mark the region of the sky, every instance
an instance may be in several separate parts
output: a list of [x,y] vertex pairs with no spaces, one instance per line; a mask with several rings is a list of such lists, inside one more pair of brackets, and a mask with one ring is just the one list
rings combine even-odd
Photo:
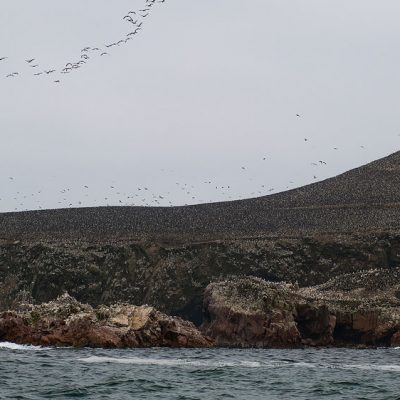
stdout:
[[[131,13],[133,23],[122,19],[128,12],[145,9],[145,0],[71,0],[67,2],[48,0],[2,0],[0,16],[0,58],[8,57],[0,62],[0,212],[55,208],[118,205],[172,206],[239,199],[267,195],[325,179],[389,154],[400,149],[400,54],[398,50],[400,1],[396,0],[211,0],[170,0],[155,3],[146,17]],[[68,63],[75,64],[80,60],[86,61],[64,75],[59,73]],[[136,35],[125,36],[136,29],[135,20],[144,21]],[[127,37],[133,38],[116,46],[104,47]]]

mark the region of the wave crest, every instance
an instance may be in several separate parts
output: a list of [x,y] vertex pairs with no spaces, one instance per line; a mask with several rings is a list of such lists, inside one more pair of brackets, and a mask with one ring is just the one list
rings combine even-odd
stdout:
[[138,358],[134,357],[126,358],[102,357],[96,356],[91,356],[86,358],[79,358],[78,361],[89,363],[114,363],[121,364],[144,365],[171,366],[189,366],[211,368],[234,367],[243,367],[252,368],[261,366],[261,362],[241,361],[236,362],[214,361],[202,361],[200,360],[194,361],[182,359],[166,359],[144,358]]
[[0,349],[17,350],[28,350],[33,351],[42,350],[44,349],[40,346],[26,345],[22,345],[10,342],[0,342]]

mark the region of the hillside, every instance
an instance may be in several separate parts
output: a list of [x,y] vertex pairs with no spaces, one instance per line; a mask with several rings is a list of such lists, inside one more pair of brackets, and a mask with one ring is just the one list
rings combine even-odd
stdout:
[[230,238],[270,236],[293,236],[321,233],[358,233],[376,231],[399,231],[400,225],[400,151],[389,156],[327,180],[278,194],[246,200],[181,207],[160,208],[138,207],[106,207],[36,211],[12,213],[0,213],[0,239],[19,238],[89,238],[97,240],[124,237],[135,239],[149,238],[159,240],[204,240]]

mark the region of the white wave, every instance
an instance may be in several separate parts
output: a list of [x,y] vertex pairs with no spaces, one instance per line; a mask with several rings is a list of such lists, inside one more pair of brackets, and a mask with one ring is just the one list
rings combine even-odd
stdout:
[[327,369],[350,370],[366,370],[385,371],[389,371],[400,372],[400,365],[388,365],[366,364],[322,364],[314,363],[296,362],[292,366],[303,368],[323,368]]
[[91,356],[86,358],[79,358],[78,360],[85,363],[98,364],[106,363],[140,365],[153,365],[158,366],[181,367],[190,366],[194,367],[211,368],[236,367],[253,368],[261,367],[266,368],[292,367],[301,368],[319,368],[328,369],[351,370],[370,370],[392,372],[400,372],[400,365],[355,364],[330,364],[318,363],[296,362],[291,363],[278,361],[264,362],[242,361],[208,361],[184,359],[167,359],[145,358],[138,358],[134,357],[128,358],[103,357],[95,356]]
[[26,345],[20,345],[15,343],[7,342],[0,342],[0,349],[17,350],[28,350],[33,351],[42,350],[44,349],[40,346]]
[[400,372],[400,365],[385,365],[365,364],[357,364],[353,365],[343,365],[338,368],[345,369],[355,369],[368,370],[385,371],[389,371]]
[[196,361],[180,359],[166,359],[144,358],[136,358],[134,357],[128,358],[101,357],[95,356],[84,358],[79,358],[78,361],[89,363],[113,363],[122,364],[145,365],[170,366],[190,366],[210,368],[233,367],[245,367],[249,368],[260,367],[262,363],[247,361],[232,362],[218,361],[206,361],[196,360]]

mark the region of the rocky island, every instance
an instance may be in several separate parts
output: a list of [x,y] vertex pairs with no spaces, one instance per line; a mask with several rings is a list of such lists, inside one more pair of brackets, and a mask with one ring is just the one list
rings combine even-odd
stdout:
[[[109,207],[39,211],[0,214],[0,339],[58,345],[143,346],[213,346],[266,347],[331,346],[387,346],[399,344],[400,197],[400,151],[387,157],[330,179],[283,193],[241,201],[172,208]],[[79,326],[72,314],[58,316],[47,312],[66,291],[79,308]],[[138,312],[151,309],[154,317],[145,334],[129,324]],[[98,328],[112,340],[96,341]],[[117,315],[123,315],[124,325],[114,324]],[[76,338],[72,333],[77,325],[83,336]],[[107,310],[105,319],[99,319],[97,311]]]

